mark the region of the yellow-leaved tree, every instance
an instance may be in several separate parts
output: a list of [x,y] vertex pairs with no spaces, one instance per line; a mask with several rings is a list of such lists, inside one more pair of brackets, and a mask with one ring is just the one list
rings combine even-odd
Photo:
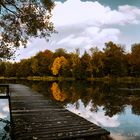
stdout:
[[53,63],[51,68],[53,75],[55,75],[59,74],[60,69],[64,69],[68,64],[68,63],[67,59],[63,56],[55,58],[54,62]]

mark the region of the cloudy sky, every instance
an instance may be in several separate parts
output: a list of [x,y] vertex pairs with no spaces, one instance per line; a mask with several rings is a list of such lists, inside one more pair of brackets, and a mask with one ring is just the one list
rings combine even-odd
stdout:
[[59,34],[52,35],[49,42],[47,42],[43,39],[32,39],[30,40],[26,49],[21,49],[16,53],[21,55],[18,55],[16,59],[18,61],[24,58],[28,58],[34,55],[38,52],[47,49],[54,51],[55,49],[62,48],[66,49],[69,52],[73,51],[77,48],[80,48],[81,52],[88,49],[92,47],[98,46],[98,48],[102,49],[105,42],[112,41],[116,43],[120,43],[126,46],[126,50],[130,52],[131,44],[140,42],[139,36],[140,36],[140,0],[96,0],[98,1],[92,0],[58,0],[54,2],[57,4],[52,12],[53,16],[52,17],[52,22],[54,23],[55,27]]

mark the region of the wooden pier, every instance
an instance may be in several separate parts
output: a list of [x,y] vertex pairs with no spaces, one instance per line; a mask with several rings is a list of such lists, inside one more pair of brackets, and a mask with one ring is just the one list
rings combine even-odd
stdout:
[[109,135],[109,132],[102,128],[78,116],[63,108],[58,104],[53,102],[53,101],[46,99],[43,95],[33,91],[29,88],[23,85],[16,84],[12,84],[10,85],[11,97],[11,109],[13,126],[12,129],[12,134],[13,140],[47,140],[68,139],[72,139],[78,140],[90,138],[95,139],[99,139],[103,135]]

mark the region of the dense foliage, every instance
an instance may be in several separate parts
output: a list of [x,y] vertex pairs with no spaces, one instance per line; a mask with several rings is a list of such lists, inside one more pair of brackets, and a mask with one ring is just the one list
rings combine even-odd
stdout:
[[51,14],[51,9],[53,8],[54,4],[51,0],[0,0],[0,59],[5,59],[3,58],[9,59],[12,57],[18,47],[23,46],[25,47],[29,38],[34,37],[43,37],[47,39],[47,38],[54,30],[53,24],[50,20]]
[[81,57],[78,50],[74,51],[76,52],[68,53],[63,49],[62,48],[58,49],[54,52],[47,50],[43,52],[40,52],[33,57],[32,57],[28,59],[24,59],[17,63],[17,62],[13,63],[7,62],[0,62],[0,76],[11,77],[19,77],[38,76],[42,76],[69,77],[73,77],[76,79],[84,79],[96,77],[118,77],[131,76],[136,77],[140,76],[140,44],[136,44],[132,45],[132,49],[131,53],[126,53],[123,46],[119,45],[116,44],[112,42],[105,43],[105,47],[102,51],[97,48],[91,48],[89,52],[85,51],[83,55]]

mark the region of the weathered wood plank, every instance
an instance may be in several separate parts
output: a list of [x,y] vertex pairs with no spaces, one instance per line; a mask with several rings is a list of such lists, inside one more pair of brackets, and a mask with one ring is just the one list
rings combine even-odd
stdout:
[[31,91],[28,87],[21,85],[16,84],[10,85],[11,95],[12,118],[13,120],[13,134],[14,140],[41,140],[62,139],[74,139],[78,138],[95,137],[99,137],[102,135],[107,135],[110,133],[109,132],[94,124],[72,113],[50,100],[46,99],[40,94],[36,92]]

